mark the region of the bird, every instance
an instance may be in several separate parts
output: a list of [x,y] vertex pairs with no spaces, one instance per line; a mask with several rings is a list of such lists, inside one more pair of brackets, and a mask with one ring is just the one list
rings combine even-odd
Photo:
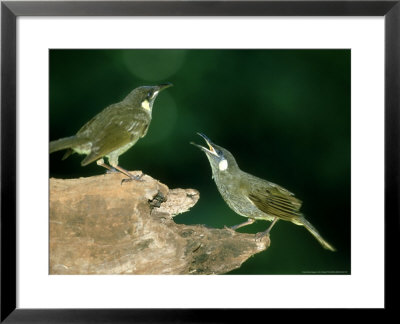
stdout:
[[233,155],[226,149],[213,143],[205,134],[198,133],[205,141],[209,148],[190,142],[199,148],[206,154],[212,169],[212,176],[221,195],[224,200],[231,209],[238,214],[249,219],[241,224],[230,227],[234,230],[253,223],[257,220],[262,220],[273,221],[266,231],[255,234],[256,238],[260,239],[264,236],[269,234],[272,228],[278,220],[282,220],[289,221],[297,225],[304,226],[318,241],[322,247],[331,251],[337,250],[324,239],[315,228],[304,216],[300,211],[302,203],[295,195],[283,187],[245,172],[240,169]]
[[[100,166],[104,167],[110,171],[118,171],[129,177],[129,180],[136,180],[140,181],[143,174],[134,176],[126,170],[118,165],[119,156],[126,152],[129,149],[141,138],[147,134],[152,117],[152,110],[155,99],[161,91],[172,86],[172,82],[153,86],[141,86],[134,89],[120,102],[112,104],[105,108],[80,128],[75,135],[50,142],[49,147],[50,154],[54,152],[66,149],[67,150],[62,159],[64,160],[74,153],[83,154],[87,156],[81,161],[81,165],[85,166],[95,161]],[[108,160],[108,166],[104,160],[105,156]]]

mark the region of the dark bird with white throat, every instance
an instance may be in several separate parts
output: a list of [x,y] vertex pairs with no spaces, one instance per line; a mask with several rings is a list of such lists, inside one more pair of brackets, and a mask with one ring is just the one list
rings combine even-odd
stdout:
[[[138,140],[146,135],[152,118],[152,110],[155,99],[161,91],[171,86],[171,82],[154,86],[142,86],[134,89],[121,101],[107,107],[95,116],[82,127],[74,136],[63,138],[50,142],[50,153],[65,149],[67,150],[63,158],[63,160],[75,153],[87,155],[80,164],[85,166],[95,161],[99,165],[111,170],[117,170],[128,176],[130,179],[139,180],[142,176],[133,176],[129,172],[118,165],[118,158],[135,144]],[[108,160],[109,166],[104,161],[105,156]]]

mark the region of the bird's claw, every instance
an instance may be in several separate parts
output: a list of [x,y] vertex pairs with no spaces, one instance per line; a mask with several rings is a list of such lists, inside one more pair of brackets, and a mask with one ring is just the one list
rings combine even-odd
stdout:
[[122,179],[121,182],[121,186],[124,182],[128,182],[135,181],[142,182],[146,181],[142,179],[143,175],[142,173],[140,176],[138,175],[133,176],[133,175],[129,178]]
[[235,232],[235,229],[233,227],[229,227],[225,225],[224,224],[224,229],[228,230],[232,232]]
[[255,241],[260,241],[266,236],[270,237],[269,236],[269,231],[265,231],[263,232],[259,232],[255,234]]

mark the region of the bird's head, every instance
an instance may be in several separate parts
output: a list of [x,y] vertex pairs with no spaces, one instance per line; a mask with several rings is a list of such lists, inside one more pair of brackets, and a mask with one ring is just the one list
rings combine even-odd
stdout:
[[205,135],[201,133],[197,133],[206,141],[208,148],[202,146],[191,142],[191,144],[196,146],[202,150],[206,155],[210,163],[214,175],[215,174],[223,174],[230,171],[234,170],[238,168],[238,166],[232,154],[227,150],[215,144]]
[[139,107],[150,112],[152,111],[153,104],[156,98],[161,91],[172,86],[172,83],[167,83],[154,86],[142,86],[134,89],[124,100],[129,102],[129,103]]

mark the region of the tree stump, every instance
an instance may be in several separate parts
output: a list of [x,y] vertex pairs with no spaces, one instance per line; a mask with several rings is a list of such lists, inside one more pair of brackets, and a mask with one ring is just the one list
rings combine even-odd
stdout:
[[[50,274],[222,274],[239,267],[251,256],[268,248],[270,243],[268,235],[261,240],[255,240],[255,235],[239,233],[229,229],[214,229],[199,225],[176,224],[173,219],[175,215],[188,211],[199,199],[199,192],[193,189],[170,189],[165,185],[147,175],[143,176],[142,181],[121,182],[123,175],[117,173],[76,179],[50,179]],[[131,174],[141,174],[139,170]]]

